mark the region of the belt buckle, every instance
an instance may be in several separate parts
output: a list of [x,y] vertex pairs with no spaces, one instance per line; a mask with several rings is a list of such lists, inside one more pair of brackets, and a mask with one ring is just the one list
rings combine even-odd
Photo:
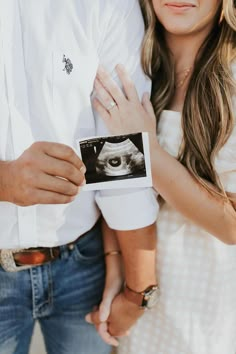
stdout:
[[8,272],[16,272],[27,269],[32,268],[32,266],[31,265],[17,266],[13,257],[14,253],[17,253],[23,250],[21,249],[15,249],[9,250],[5,249],[7,250],[0,250],[0,263],[3,269]]

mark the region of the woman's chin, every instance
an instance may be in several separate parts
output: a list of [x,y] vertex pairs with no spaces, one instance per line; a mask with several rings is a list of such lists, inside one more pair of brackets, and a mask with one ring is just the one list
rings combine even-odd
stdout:
[[165,29],[168,34],[176,36],[188,36],[193,33],[193,29],[192,26],[186,26],[186,24],[180,24],[182,25],[172,23],[171,25],[165,26]]

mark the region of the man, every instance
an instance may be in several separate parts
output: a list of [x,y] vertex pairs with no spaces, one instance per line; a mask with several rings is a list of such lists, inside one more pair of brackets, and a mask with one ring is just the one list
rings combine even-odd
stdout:
[[[100,62],[111,72],[118,61],[123,63],[130,72],[141,94],[148,85],[140,68],[139,51],[143,33],[141,14],[136,0],[48,0],[34,1],[12,0],[6,1],[0,0],[0,64],[0,201],[0,220],[1,224],[0,245],[0,285],[0,353],[27,354],[35,320],[40,322],[48,354],[72,354],[109,353],[109,348],[100,338],[93,327],[85,322],[84,317],[101,300],[104,283],[104,263],[98,204],[109,226],[117,231],[121,249],[124,254],[129,285],[138,291],[153,283],[155,279],[153,262],[154,253],[147,259],[144,248],[152,247],[155,234],[154,224],[158,207],[152,189],[99,192],[79,192],[84,180],[85,168],[76,153],[76,139],[107,133],[101,120],[93,114],[90,98],[98,66]],[[133,309],[133,304],[127,300],[125,308],[130,308],[129,319],[124,314],[119,325],[128,329],[130,317],[134,320],[139,316]],[[137,250],[131,257],[129,248],[131,243]],[[119,333],[114,324],[113,334]],[[139,264],[145,258],[144,264]]]

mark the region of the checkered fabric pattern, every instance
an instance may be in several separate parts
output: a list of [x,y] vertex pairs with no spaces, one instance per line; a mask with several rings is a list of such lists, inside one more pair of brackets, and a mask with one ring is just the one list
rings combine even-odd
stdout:
[[[236,348],[236,246],[229,246],[224,244],[186,219],[169,205],[165,203],[161,208],[157,222],[157,242],[158,248],[157,267],[158,279],[161,291],[161,298],[155,309],[146,312],[131,332],[130,336],[121,340],[117,354],[236,354]],[[216,169],[226,190],[230,192],[236,192],[236,127],[235,125],[232,135],[218,155],[215,164]],[[181,117],[179,113],[170,111],[164,111],[160,119],[158,138],[162,147],[174,156],[177,156],[182,137],[181,124]]]

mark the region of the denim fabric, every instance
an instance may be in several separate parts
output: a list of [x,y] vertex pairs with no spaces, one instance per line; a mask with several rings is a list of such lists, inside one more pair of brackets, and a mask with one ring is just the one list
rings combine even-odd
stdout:
[[66,246],[61,246],[62,254],[60,259],[44,265],[14,273],[5,272],[0,266],[0,354],[28,354],[30,343],[35,321],[38,320],[44,337],[47,352],[51,354],[107,354],[111,350],[98,336],[93,326],[86,323],[83,317],[100,302],[104,285],[104,276],[105,272],[101,231],[98,224],[93,230],[79,240],[73,250],[69,250]]

